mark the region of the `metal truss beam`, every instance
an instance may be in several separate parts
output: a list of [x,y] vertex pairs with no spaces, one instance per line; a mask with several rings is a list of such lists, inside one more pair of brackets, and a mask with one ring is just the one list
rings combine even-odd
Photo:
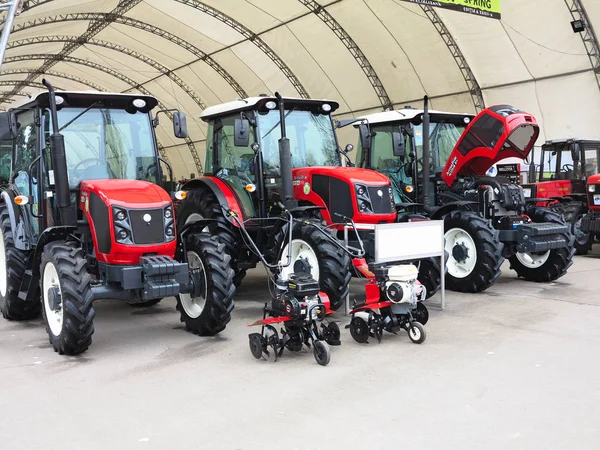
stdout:
[[[193,89],[186,84],[182,79],[165,66],[150,58],[142,54],[120,45],[105,41],[88,38],[84,44],[98,46],[112,50],[130,56],[147,64],[169,78],[179,86],[201,109],[205,109],[206,106]],[[19,40],[9,43],[8,48],[12,49],[28,45],[56,42],[63,42],[67,45],[78,42],[80,38],[76,36],[39,36],[21,40]]]
[[[64,55],[60,57],[60,61],[77,65],[80,65],[94,69],[114,77],[138,90],[143,94],[152,96],[151,92],[141,86],[138,86],[136,82],[116,70],[110,68],[84,59]],[[51,60],[59,55],[33,54],[22,55],[5,58],[5,64],[15,63],[34,60]],[[195,162],[196,167],[201,175],[203,172],[202,163],[197,150],[192,140],[188,137],[185,141]],[[160,100],[158,104],[159,109],[168,109]],[[12,83],[6,83],[7,87],[20,83],[20,81],[12,81]],[[166,159],[168,159],[166,153],[163,149],[160,154]],[[171,112],[166,113],[172,121],[173,114]],[[40,83],[35,83],[36,87],[44,88]],[[36,77],[41,76],[38,73]]]
[[568,8],[573,20],[581,20],[585,26],[585,30],[580,33],[583,42],[592,67],[594,71],[596,79],[599,88],[600,90],[600,43],[584,6],[581,0],[565,0],[565,3]]
[[347,48],[365,74],[373,88],[383,108],[387,110],[393,109],[393,104],[382,82],[366,56],[353,39],[327,10],[324,6],[313,0],[298,0],[326,24]]
[[462,74],[472,99],[476,111],[479,112],[485,108],[485,102],[483,97],[482,90],[476,78],[458,44],[442,20],[433,7],[421,5],[420,6],[438,32],[454,59],[458,67]]
[[[62,50],[51,59],[46,60],[43,64],[24,80],[20,83],[16,85],[12,91],[13,94],[17,93],[25,86],[27,81],[31,81],[61,61],[61,58],[68,55],[86,43],[90,39],[111,24],[115,17],[121,16],[143,0],[120,0],[117,6],[109,13],[113,19],[99,20],[90,22],[87,30],[74,41],[66,43]],[[10,98],[10,95],[0,97],[0,103]]]
[[178,2],[202,12],[222,22],[239,33],[256,46],[280,69],[302,98],[310,98],[308,93],[300,81],[285,62],[255,33],[242,24],[231,17],[212,7],[202,2],[195,0],[175,0]]
[[[52,77],[60,78],[69,80],[74,81],[87,86],[95,90],[100,91],[106,90],[99,85],[95,83],[80,77],[75,76],[70,74],[52,71],[46,71],[44,75]],[[2,71],[2,75],[9,74],[29,74],[34,72],[34,69],[5,69]]]
[[[224,69],[221,65],[210,56],[189,42],[165,30],[145,22],[123,16],[114,19],[114,23],[133,27],[145,31],[174,43],[183,49],[189,52],[199,60],[204,62],[210,67],[230,85],[237,95],[243,98],[248,97],[247,93],[228,71]],[[43,17],[16,25],[13,29],[13,34],[25,30],[40,26],[62,22],[77,21],[86,21],[103,20],[107,18],[108,14],[104,13],[76,13],[72,14],[66,14],[49,17]]]

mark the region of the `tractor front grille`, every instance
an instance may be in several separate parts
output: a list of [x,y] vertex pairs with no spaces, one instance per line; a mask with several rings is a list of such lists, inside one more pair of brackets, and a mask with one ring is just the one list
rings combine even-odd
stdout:
[[[129,213],[132,229],[134,243],[139,245],[146,244],[164,243],[165,239],[163,213],[163,209],[140,210],[136,209],[130,209]],[[149,221],[145,220],[149,217]]]
[[372,212],[375,214],[389,214],[395,212],[395,207],[393,194],[392,190],[390,186],[375,187],[371,186],[367,186],[368,191],[372,207]]

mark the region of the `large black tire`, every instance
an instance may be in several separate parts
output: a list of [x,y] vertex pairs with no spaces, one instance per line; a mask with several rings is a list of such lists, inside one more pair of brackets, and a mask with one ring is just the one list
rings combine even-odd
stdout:
[[38,317],[41,311],[41,304],[38,297],[32,301],[24,301],[18,298],[20,286],[26,269],[28,256],[26,252],[17,249],[14,245],[14,239],[8,212],[4,205],[0,205],[0,260],[0,272],[0,276],[5,281],[0,281],[0,310],[4,318],[10,320],[29,320]]
[[[292,239],[300,239],[310,246],[318,261],[319,269],[319,282],[321,290],[328,295],[331,309],[336,310],[343,304],[349,292],[349,286],[352,276],[350,269],[350,259],[348,254],[331,242],[314,226],[305,222],[309,222],[318,226],[328,232],[325,222],[313,218],[300,222],[294,222],[292,234]],[[288,242],[288,231],[289,225],[285,225],[276,233],[267,249],[267,262],[273,263],[281,259],[285,248]],[[271,270],[276,274],[276,269]]]
[[501,274],[500,268],[504,260],[502,255],[503,245],[499,239],[499,232],[493,228],[490,222],[474,212],[457,210],[452,212],[444,217],[444,224],[447,239],[451,229],[460,229],[467,233],[473,241],[476,251],[476,260],[472,270],[463,276],[457,276],[457,271],[453,269],[459,264],[457,259],[456,244],[449,252],[447,265],[446,286],[451,290],[460,292],[475,293],[483,291],[491,286]]
[[588,212],[587,205],[581,202],[570,202],[561,204],[559,209],[554,209],[555,212],[563,215],[565,222],[571,225],[571,232],[574,237],[574,246],[576,251],[575,255],[586,255],[591,249],[594,242],[594,235],[591,233],[583,233],[580,229],[582,219]]
[[225,251],[231,258],[231,266],[234,271],[234,277],[233,281],[236,288],[240,286],[242,281],[246,274],[246,269],[237,267],[242,243],[241,235],[229,221],[225,218],[219,202],[217,198],[213,192],[207,189],[194,189],[188,193],[187,197],[181,203],[177,220],[177,224],[178,228],[183,227],[188,219],[193,214],[198,214],[204,218],[210,219],[214,219],[208,227],[208,231],[212,235],[218,236],[220,242],[224,244]]
[[236,290],[233,281],[234,273],[230,266],[230,257],[225,251],[225,245],[219,241],[218,237],[205,233],[198,233],[187,236],[186,246],[188,261],[191,273],[194,268],[195,257],[199,258],[201,273],[200,277],[206,281],[204,295],[205,302],[202,308],[195,306],[194,299],[190,295],[182,294],[177,296],[177,309],[181,315],[181,320],[189,331],[202,336],[213,336],[224,330],[231,319],[231,312],[234,307],[233,298]]
[[[50,342],[56,352],[60,354],[73,355],[81,354],[91,346],[94,330],[93,320],[96,315],[93,306],[93,297],[90,285],[91,277],[87,270],[87,264],[81,248],[72,242],[56,241],[48,244],[43,250],[40,267],[40,287],[43,305],[42,309]],[[59,285],[61,303],[59,310],[51,308],[50,300],[52,288]],[[61,311],[62,319],[58,325],[52,326],[56,318],[56,311]],[[56,273],[54,278],[53,269]]]
[[[528,267],[522,263],[517,255],[510,257],[510,268],[516,271],[518,276],[530,281],[539,282],[546,282],[553,281],[565,275],[568,269],[573,263],[572,259],[575,253],[574,241],[574,237],[569,230],[564,236],[570,244],[567,247],[551,250],[547,260],[542,264],[534,268]],[[565,222],[561,215],[547,208],[541,207],[536,207],[528,211],[528,216],[536,223],[547,223],[564,224]]]

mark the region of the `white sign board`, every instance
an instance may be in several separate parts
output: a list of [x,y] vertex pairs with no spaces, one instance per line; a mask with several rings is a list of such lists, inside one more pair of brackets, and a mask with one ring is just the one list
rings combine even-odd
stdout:
[[414,259],[420,259],[430,257],[438,257],[444,254],[444,222],[440,220],[433,220],[431,221],[423,221],[402,223],[382,224],[375,226],[375,259],[376,263],[396,262]]

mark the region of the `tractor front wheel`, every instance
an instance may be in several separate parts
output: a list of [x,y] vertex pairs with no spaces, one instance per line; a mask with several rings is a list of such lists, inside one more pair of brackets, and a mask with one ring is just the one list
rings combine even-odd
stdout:
[[594,240],[594,235],[591,233],[586,233],[581,230],[581,223],[583,218],[588,211],[587,206],[580,202],[570,202],[563,205],[558,213],[562,213],[564,218],[565,222],[571,226],[571,233],[575,236],[574,245],[577,255],[586,255],[591,250]]
[[42,253],[40,269],[40,284],[43,307],[43,313],[50,342],[55,350],[60,354],[73,355],[81,354],[88,349],[91,344],[94,331],[93,321],[95,314],[92,304],[93,297],[90,285],[91,279],[86,267],[86,262],[81,248],[74,243],[65,241],[57,241],[48,244]]
[[[518,276],[530,281],[539,282],[546,282],[553,281],[565,275],[568,269],[573,263],[572,259],[575,253],[574,238],[570,231],[564,236],[569,244],[567,247],[560,248],[537,253],[518,253],[509,258],[511,269],[515,270]],[[560,214],[543,207],[536,207],[527,214],[535,223],[551,223],[563,225],[565,222]]]
[[234,273],[230,266],[230,257],[225,251],[225,246],[216,236],[212,236],[207,233],[197,233],[188,236],[186,242],[186,260],[189,266],[190,273],[198,287],[198,295],[186,294],[178,294],[177,299],[177,309],[181,315],[181,322],[184,322],[187,330],[202,336],[213,336],[224,330],[231,319],[231,312],[234,307],[233,297],[235,293],[235,287],[233,283]]
[[14,246],[14,237],[8,212],[4,206],[0,206],[0,310],[4,318],[11,320],[28,320],[36,318],[40,314],[41,306],[39,299],[31,301],[24,301],[18,298],[19,290],[26,268],[28,255]]
[[321,290],[328,295],[331,309],[336,310],[343,304],[349,291],[349,285],[352,275],[350,271],[350,260],[348,254],[333,243],[323,234],[322,230],[326,233],[331,233],[324,222],[314,219],[310,219],[303,221],[294,221],[291,246],[291,261],[288,261],[288,252],[289,238],[288,231],[289,225],[283,226],[274,237],[269,249],[268,260],[270,264],[279,261],[282,266],[281,275],[282,279],[288,279],[291,274],[301,272],[309,274],[319,282]]
[[492,285],[499,276],[501,272],[500,268],[504,259],[502,255],[503,245],[499,239],[499,232],[493,228],[489,221],[474,212],[457,210],[450,213],[444,218],[445,234],[445,250],[448,254],[446,279],[448,288],[453,291],[475,293],[483,291]]

